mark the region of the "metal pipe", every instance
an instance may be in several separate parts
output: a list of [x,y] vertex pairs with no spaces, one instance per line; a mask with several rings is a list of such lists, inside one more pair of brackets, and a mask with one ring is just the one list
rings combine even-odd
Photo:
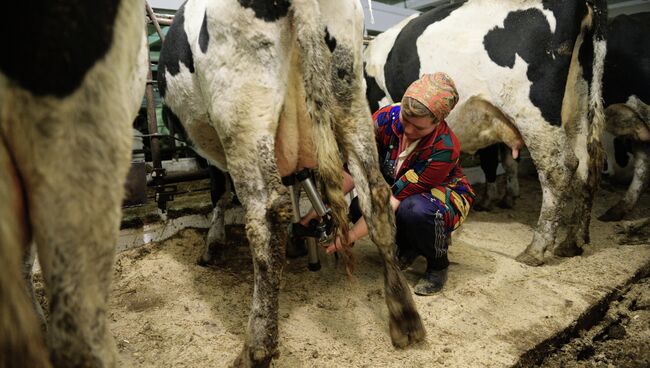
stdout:
[[145,1],[146,10],[148,15],[156,30],[162,42],[164,42],[164,35],[161,29],[158,21],[157,18],[148,2],[149,1]]
[[315,238],[308,237],[310,238],[306,238],[306,244],[308,252],[308,269],[314,272],[320,270],[321,266],[319,258],[317,243]]
[[167,26],[171,26],[173,19],[171,19],[157,18],[157,20],[160,25]]
[[[153,166],[157,177],[162,168],[160,150],[160,145],[157,128],[157,122],[154,103],[154,95],[152,83],[147,83],[145,92],[147,111],[148,133],[151,135],[150,140],[150,144]],[[147,54],[147,62],[148,66],[147,79],[151,81],[152,77],[151,62],[149,52]]]
[[154,13],[156,17],[160,20],[160,19],[173,20],[174,18],[174,14],[158,13]]
[[[158,132],[158,123],[156,119],[156,110],[154,106],[153,87],[151,84],[147,84],[147,88],[145,90],[145,96],[147,100],[147,124],[149,128],[149,134],[151,134],[151,161],[153,161],[153,167],[158,170],[162,169],[162,163],[160,159],[160,137],[157,136]],[[150,79],[151,77],[151,63],[149,60],[149,68],[148,73]]]
[[[175,123],[166,124],[168,125],[170,135],[172,139],[170,141],[170,147],[174,153],[174,158],[178,158],[178,155],[176,151],[175,127]],[[164,119],[164,114],[163,117]]]
[[[179,152],[192,152],[194,151],[190,148],[186,146],[179,146],[174,149],[168,148],[161,148],[160,150],[161,154],[172,153],[170,154],[178,155]],[[148,149],[135,149],[131,151],[134,154],[148,153],[151,151]]]
[[454,0],[406,0],[406,7],[410,9],[420,10],[428,8],[435,7],[442,5],[450,4],[458,2]]
[[206,179],[210,177],[207,169],[200,169],[202,170],[193,171],[185,173],[175,174],[171,174],[167,175],[147,181],[147,185],[150,186],[175,183],[187,181]]
[[154,13],[154,15],[156,19],[160,25],[169,26],[172,24],[175,15],[167,14]]
[[301,218],[299,203],[299,193],[300,187],[297,185],[291,185],[289,187],[292,209],[293,213],[293,217],[294,223],[300,222]]
[[328,211],[325,206],[317,191],[315,186],[311,179],[312,178],[307,178],[303,180],[302,179],[301,183],[313,207],[319,216],[323,218]]

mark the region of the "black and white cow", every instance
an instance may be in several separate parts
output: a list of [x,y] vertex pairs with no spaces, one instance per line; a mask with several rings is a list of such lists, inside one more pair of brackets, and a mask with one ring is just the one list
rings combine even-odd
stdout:
[[[502,1],[471,0],[440,7],[405,21],[375,38],[366,49],[365,56],[369,98],[386,102],[399,101],[408,85],[424,73],[444,71],[454,78],[460,95],[460,102],[447,121],[458,136],[463,150],[469,153],[500,141],[516,149],[521,135],[537,167],[543,191],[543,201],[539,219],[531,244],[516,259],[531,265],[542,265],[545,250],[559,243],[554,250],[555,254],[566,256],[580,254],[582,245],[589,242],[589,226],[591,207],[602,163],[602,150],[600,142],[604,121],[601,100],[601,79],[605,54],[606,1]],[[569,229],[563,242],[558,242],[559,230],[565,225]]]
[[[650,17],[650,13],[638,13],[631,15],[621,15],[611,20],[608,27],[607,53],[603,81],[603,92],[606,120],[606,133],[602,139],[607,159],[604,171],[612,182],[631,182],[625,196],[598,219],[602,221],[619,221],[634,208],[640,196],[648,186],[650,179],[650,109],[647,103],[650,99]],[[492,203],[491,192],[496,192],[496,184],[491,184],[489,178],[495,179],[498,160],[497,145],[480,150],[481,164],[488,179],[487,203]],[[506,170],[508,183],[514,182],[511,177],[515,170]],[[510,192],[510,185],[506,191]]]
[[[108,326],[107,305],[113,269],[114,251],[118,236],[124,183],[130,163],[132,139],[131,125],[143,96],[146,74],[146,41],[144,31],[144,4],[140,1],[106,1],[92,2],[58,0],[46,2],[14,2],[11,14],[0,22],[0,32],[3,42],[3,54],[0,61],[0,211],[0,367],[45,367],[51,364],[57,367],[114,367],[116,363],[116,346]],[[31,241],[37,248],[49,302],[49,319],[47,325],[47,343],[50,353],[45,353],[42,337],[21,276],[21,256],[31,265]]]
[[229,0],[219,1],[189,0],[178,11],[162,48],[159,69],[159,84],[165,103],[180,120],[198,152],[210,162],[230,174],[246,214],[246,232],[252,252],[255,274],[253,300],[244,347],[235,364],[241,366],[267,366],[277,352],[278,314],[278,294],[285,253],[284,249],[291,210],[288,191],[280,180],[303,168],[317,167],[325,186],[333,216],[344,235],[347,227],[347,208],[341,187],[342,158],[346,160],[357,185],[362,211],[368,221],[371,239],[376,243],[384,259],[386,299],[390,316],[390,333],[394,346],[404,346],[424,339],[425,332],[406,282],[394,261],[394,215],[389,204],[390,190],[379,172],[377,155],[364,87],[362,61],[363,15],[359,1],[277,0]]
[[[630,164],[627,152],[628,147],[632,154],[633,178],[627,191],[622,199],[598,219],[605,221],[616,221],[622,219],[634,207],[650,181],[650,105],[650,44],[650,12],[627,15],[621,15],[612,19],[608,28],[608,49],[603,80],[603,95],[606,108],[606,130],[614,136],[619,137],[612,149],[612,155],[608,155],[608,165],[616,175],[618,166]],[[629,144],[625,146],[624,139]]]

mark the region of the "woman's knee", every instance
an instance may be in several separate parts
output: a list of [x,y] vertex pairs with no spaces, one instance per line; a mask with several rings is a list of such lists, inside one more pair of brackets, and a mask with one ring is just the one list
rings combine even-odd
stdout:
[[419,195],[415,195],[408,197],[401,202],[396,213],[396,222],[397,226],[402,226],[418,228],[431,222],[432,217],[435,213],[435,212],[429,199]]

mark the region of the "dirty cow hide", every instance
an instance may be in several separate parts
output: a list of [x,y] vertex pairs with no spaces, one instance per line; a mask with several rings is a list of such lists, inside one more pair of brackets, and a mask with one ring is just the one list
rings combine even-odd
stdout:
[[[461,99],[447,121],[458,137],[463,151],[470,153],[498,142],[504,142],[515,152],[522,136],[538,170],[543,192],[543,202],[538,223],[531,243],[517,259],[530,265],[542,265],[545,250],[556,245],[562,227],[566,227],[567,236],[555,250],[556,254],[568,256],[579,254],[583,244],[589,242],[589,221],[592,203],[602,165],[601,137],[603,128],[603,113],[601,103],[601,81],[605,52],[606,1],[499,1],[472,0],[440,7],[406,20],[385,32],[372,41],[365,52],[368,98],[375,101],[375,107],[381,104],[400,100],[408,85],[422,74],[442,71],[454,78]],[[508,195],[513,198],[517,195],[516,172],[512,172]],[[510,162],[505,165],[508,171],[517,168],[508,152],[502,157]]]
[[[90,1],[62,0],[38,3],[38,9],[33,9],[33,2],[15,2],[13,14],[0,22],[0,34],[3,40],[3,55],[0,62],[0,234],[0,367],[91,367],[113,367],[116,362],[115,344],[108,328],[107,304],[115,247],[118,235],[124,184],[131,156],[131,125],[143,95],[146,73],[146,47],[143,3],[136,1]],[[45,350],[38,322],[26,292],[31,289],[31,267],[34,258],[31,243],[37,248],[49,302],[47,329],[48,354]],[[21,267],[29,283],[26,288],[21,279]]]
[[[608,29],[608,47],[603,80],[603,96],[606,107],[606,131],[616,137],[607,157],[608,168],[611,173],[617,174],[622,167],[633,166],[633,177],[628,189],[623,198],[598,219],[606,221],[616,221],[621,219],[632,210],[650,181],[650,105],[650,34],[650,12],[629,15],[620,15],[611,20]],[[632,155],[632,160],[628,156],[628,150]]]
[[182,124],[198,152],[211,163],[230,174],[246,215],[246,233],[250,244],[255,271],[253,301],[243,349],[234,365],[241,366],[268,366],[277,351],[279,285],[285,254],[284,249],[291,208],[287,189],[281,183],[281,177],[289,175],[302,168],[318,167],[333,215],[341,234],[347,231],[347,207],[343,196],[341,174],[342,162],[346,161],[357,185],[362,211],[368,221],[370,237],[377,245],[384,259],[386,297],[390,318],[390,332],[393,344],[400,347],[422,340],[425,332],[406,282],[394,262],[394,215],[389,206],[390,189],[380,174],[368,107],[364,93],[362,62],[363,16],[360,4],[355,1],[280,0],[273,2],[258,0],[228,0],[217,2],[190,0],[179,9],[162,48],[159,68],[159,84],[165,103]]

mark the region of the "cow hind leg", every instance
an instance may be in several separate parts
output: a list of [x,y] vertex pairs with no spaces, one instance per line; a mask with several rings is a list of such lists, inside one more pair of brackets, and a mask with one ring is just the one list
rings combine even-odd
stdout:
[[627,104],[615,104],[608,107],[605,112],[606,118],[606,130],[612,134],[619,136],[630,136],[636,141],[633,146],[634,166],[634,172],[632,181],[623,199],[610,208],[602,215],[598,219],[602,221],[617,221],[621,220],[633,209],[641,194],[647,187],[650,180],[650,139],[650,108],[638,99],[633,97],[629,100]]
[[[53,364],[58,367],[115,366],[116,347],[108,326],[107,305],[113,268],[114,254],[119,232],[124,185],[131,157],[132,135],[131,125],[144,84],[140,69],[119,70],[104,68],[99,65],[91,71],[78,92],[62,100],[47,98],[31,99],[26,92],[16,91],[14,96],[17,115],[25,117],[26,124],[15,124],[11,139],[16,147],[16,155],[28,193],[29,215],[49,302],[49,314],[47,339]],[[131,14],[132,20],[141,19],[136,12]],[[139,36],[142,28],[134,27],[134,33]],[[111,101],[104,104],[97,101]]]
[[18,178],[11,159],[1,139],[0,141],[0,167],[3,173],[0,177],[0,267],[2,274],[0,281],[0,367],[50,367],[48,356],[38,324],[28,300],[28,296],[22,284],[20,274],[20,255],[22,249],[29,248],[26,231],[28,227],[26,218],[16,214],[16,208],[15,203],[22,207],[24,203],[18,204],[15,200],[23,196],[16,193],[18,181],[12,180]]
[[506,192],[504,197],[499,203],[500,207],[509,209],[514,207],[516,200],[519,196],[518,167],[518,163],[512,156],[511,150],[506,145],[500,145],[500,150],[501,162],[504,168],[506,176]]
[[[397,347],[403,347],[423,340],[426,333],[413,299],[407,282],[396,263],[394,238],[395,240],[394,214],[389,204],[390,190],[377,169],[363,170],[370,168],[365,161],[350,154],[348,164],[349,168],[355,180],[360,206],[368,225],[370,237],[377,247],[384,262],[384,283],[387,305],[389,313],[389,326],[392,343]],[[359,183],[359,177],[368,177],[368,182],[365,187]]]
[[225,212],[232,198],[231,193],[231,186],[230,179],[223,173],[219,172],[219,177],[215,179],[211,173],[211,185],[215,184],[224,190],[218,189],[213,197],[214,206],[209,229],[206,240],[206,249],[199,258],[197,262],[200,265],[205,266],[212,263],[219,262],[226,244],[225,219]]
[[[38,253],[46,285],[50,306],[48,332],[48,340],[55,366],[115,366],[116,346],[108,327],[107,305],[113,268],[115,247],[119,233],[124,182],[128,171],[131,146],[130,117],[119,116],[99,110],[93,111],[81,111],[78,116],[60,116],[59,120],[48,123],[67,127],[64,131],[76,133],[59,137],[66,140],[49,144],[44,139],[36,169],[44,175],[30,179],[29,186],[34,189],[30,196],[30,211]],[[95,124],[87,124],[87,114],[96,115],[90,118]],[[115,100],[116,108],[124,108]]]
[[559,190],[556,185],[552,186],[549,183],[554,181],[547,179],[547,171],[540,171],[539,174],[543,200],[537,225],[531,242],[524,251],[516,257],[516,260],[530,266],[540,266],[544,264],[544,254],[547,248],[555,243],[561,218],[561,208],[566,207],[566,200],[562,190]]
[[239,198],[245,210],[246,222],[246,231],[252,255],[254,268],[254,284],[253,299],[244,346],[234,365],[238,367],[264,367],[269,365],[273,357],[277,355],[278,333],[278,301],[280,281],[285,258],[285,247],[291,210],[287,189],[281,183],[275,162],[273,136],[263,135],[245,142],[239,141],[227,148],[230,172]]
[[623,198],[598,218],[601,221],[618,221],[623,219],[635,206],[641,195],[649,185],[650,179],[650,143],[644,142],[635,142],[633,148],[633,159],[634,171],[633,178]]
[[[390,189],[379,172],[377,156],[372,154],[375,150],[371,129],[366,129],[367,137],[357,131],[355,134],[345,134],[344,150],[348,160],[348,166],[354,179],[359,199],[360,208],[368,226],[370,238],[376,244],[384,262],[384,281],[386,300],[389,313],[389,326],[390,334],[393,345],[400,348],[424,340],[426,333],[407,282],[397,264],[395,254],[395,222],[394,213],[390,205]],[[358,106],[355,115],[360,117],[357,121],[351,120],[348,124],[368,125],[369,117],[364,106]]]
[[[580,218],[586,214],[590,216],[593,199],[593,193],[582,184],[583,187],[573,193],[567,198],[566,205],[567,210],[562,215],[563,217],[562,222],[567,228],[564,240],[562,241],[553,248],[553,255],[560,257],[572,257],[580,255],[583,253],[582,245],[589,242],[588,235],[589,219]],[[581,238],[580,236],[586,225],[587,232],[585,234],[587,238]]]
[[564,257],[571,257],[579,255],[583,253],[583,245],[590,243],[590,230],[591,214],[594,200],[598,187],[604,162],[604,152],[599,141],[587,143],[586,149],[587,151],[587,178],[581,179],[579,175],[575,175],[579,187],[574,198],[574,212],[571,217],[566,219],[566,223],[569,224],[566,239],[554,249],[554,255]]
[[591,209],[591,202],[590,202],[587,194],[583,192],[578,192],[579,199],[577,198],[573,200],[574,204],[574,211],[570,212],[565,218],[565,223],[567,226],[567,231],[565,239],[556,246],[553,250],[553,254],[559,257],[572,257],[580,255],[583,253],[583,249],[580,245],[589,242],[579,238],[580,233],[580,229],[584,229],[584,225],[588,230],[588,219],[586,225],[580,218],[581,215],[586,212],[590,213]]
[[474,206],[477,211],[491,211],[498,200],[498,192],[496,182],[499,151],[499,146],[495,144],[478,150],[481,168],[485,175],[486,179],[485,188],[479,199],[478,203]]

